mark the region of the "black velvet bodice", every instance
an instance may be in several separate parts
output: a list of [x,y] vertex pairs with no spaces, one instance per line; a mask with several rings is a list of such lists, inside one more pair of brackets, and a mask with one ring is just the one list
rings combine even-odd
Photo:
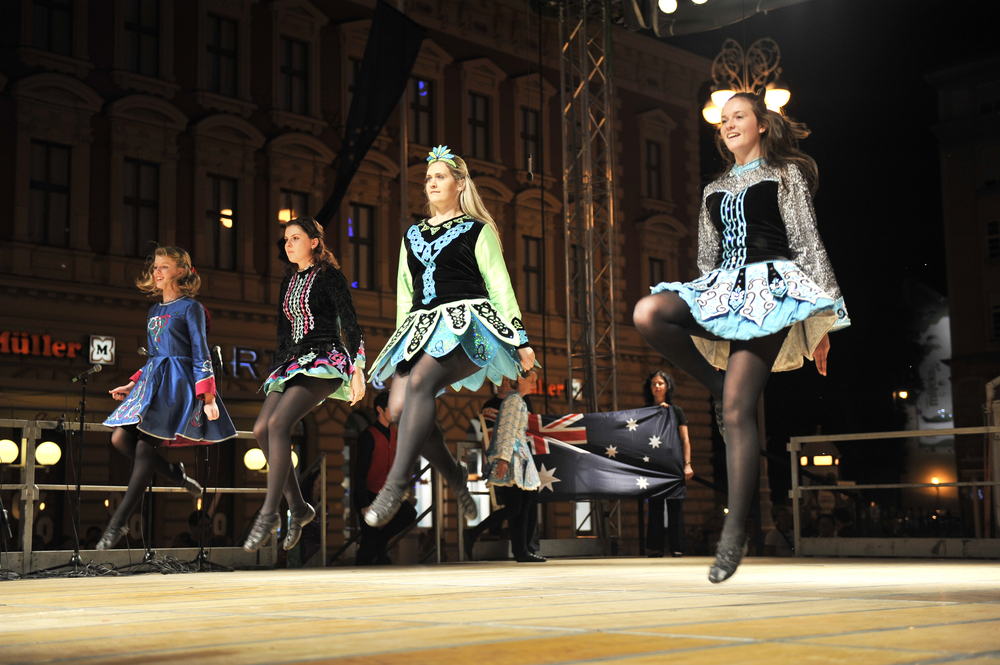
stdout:
[[722,263],[720,267],[731,269],[747,264],[775,260],[789,260],[791,255],[786,229],[781,213],[778,194],[779,183],[775,180],[764,180],[748,187],[735,195],[728,191],[717,191],[707,196],[706,203],[711,220],[722,241]]

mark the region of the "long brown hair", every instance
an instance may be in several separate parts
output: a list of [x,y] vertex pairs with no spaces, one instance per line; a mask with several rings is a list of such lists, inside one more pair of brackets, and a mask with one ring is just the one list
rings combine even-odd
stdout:
[[[466,162],[458,156],[451,157],[457,166],[452,166],[442,160],[436,160],[446,165],[457,183],[465,182],[465,186],[458,197],[461,210],[466,214],[486,223],[492,228],[502,249],[502,240],[497,224],[487,209],[470,175]],[[425,212],[430,216],[436,215],[436,207],[428,200],[425,206]],[[425,183],[424,192],[426,198],[426,183]]]
[[[339,269],[340,266],[333,254],[326,248],[324,240],[325,236],[324,227],[311,217],[302,217],[291,220],[282,225],[282,233],[284,237],[284,231],[289,226],[298,226],[311,239],[319,239],[318,245],[313,249],[312,261],[314,266],[318,266],[321,272],[330,267]],[[290,264],[285,268],[286,275],[292,275],[299,268],[288,260],[284,247],[285,243],[283,236],[278,242],[280,258]]]
[[180,277],[174,278],[175,286],[182,295],[193,296],[200,290],[201,278],[192,267],[189,253],[182,248],[174,246],[157,247],[152,256],[148,257],[143,273],[136,280],[136,286],[149,296],[161,296],[164,290],[156,285],[153,273],[156,257],[163,257],[171,259],[182,273]]
[[[799,140],[806,138],[811,133],[804,123],[797,122],[767,108],[763,96],[748,92],[739,92],[730,99],[739,98],[748,101],[759,124],[764,126],[765,130],[761,135],[761,155],[767,163],[780,168],[792,163],[799,167],[812,195],[818,188],[818,168],[816,162],[799,148]],[[715,143],[725,163],[724,168],[719,177],[725,176],[735,162],[735,156],[725,145],[720,126],[715,135]]]

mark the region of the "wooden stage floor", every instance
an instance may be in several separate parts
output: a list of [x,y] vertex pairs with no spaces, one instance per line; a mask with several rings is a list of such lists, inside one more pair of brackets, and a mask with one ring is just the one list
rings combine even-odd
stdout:
[[707,582],[708,558],[551,560],[543,565],[490,562],[416,567],[354,568],[0,581],[0,663],[183,663],[187,664],[340,663],[493,665],[579,663],[682,664],[885,663],[1000,663],[1000,566],[995,562],[883,560],[749,559],[731,581],[717,586]]

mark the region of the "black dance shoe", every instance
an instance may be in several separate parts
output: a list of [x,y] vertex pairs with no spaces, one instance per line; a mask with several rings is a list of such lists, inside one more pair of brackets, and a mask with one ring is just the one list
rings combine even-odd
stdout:
[[290,550],[296,545],[300,538],[302,533],[302,528],[314,520],[316,516],[316,510],[307,502],[304,506],[302,515],[298,516],[292,513],[289,518],[287,532],[282,545],[284,550]]
[[647,550],[647,558],[662,558],[664,554],[663,550]]
[[203,493],[203,488],[197,481],[190,477],[185,473],[185,469],[183,463],[177,463],[181,477],[180,486],[192,495],[196,497],[201,497]]
[[520,555],[515,555],[515,561],[519,563],[537,563],[546,562],[547,558],[531,552],[527,552]]
[[102,551],[114,548],[121,538],[127,534],[129,530],[127,526],[116,522],[112,520],[108,525],[98,542],[96,546],[96,551]]
[[275,534],[280,526],[281,521],[279,513],[275,512],[270,515],[266,515],[259,513],[243,546],[244,551],[253,552],[258,550],[267,542],[269,538]]
[[380,491],[364,515],[365,522],[371,527],[380,528],[389,523],[398,511],[403,503],[409,496],[409,490],[404,490],[400,493],[386,484]]
[[723,403],[721,399],[713,399],[714,413],[717,426],[721,436],[722,436],[724,443],[726,442],[726,432],[723,414]]
[[721,537],[717,547],[717,553],[715,562],[711,567],[708,575],[710,582],[718,584],[732,577],[747,550],[748,538],[742,534],[734,538]]
[[467,484],[469,472],[467,465],[463,462],[458,462],[456,472],[456,476],[448,483],[456,497],[460,510],[468,520],[474,520],[478,515],[478,510],[477,505],[469,492]]

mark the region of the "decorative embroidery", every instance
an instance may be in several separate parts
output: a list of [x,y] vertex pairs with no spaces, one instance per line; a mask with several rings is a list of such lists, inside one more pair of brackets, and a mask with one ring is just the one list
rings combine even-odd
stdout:
[[426,312],[420,312],[417,320],[412,328],[412,335],[406,347],[406,358],[410,357],[422,348],[424,338],[433,327],[433,324],[438,320],[439,310],[434,309]]
[[423,294],[422,303],[426,305],[436,298],[436,286],[434,280],[434,273],[437,267],[435,262],[441,251],[462,234],[473,228],[474,223],[470,221],[455,224],[450,228],[439,238],[430,242],[424,240],[417,226],[411,226],[407,232],[407,237],[410,242],[410,248],[413,254],[425,267],[422,275],[423,287]]
[[522,321],[517,317],[513,317],[511,322],[518,335],[518,345],[521,346],[528,343],[528,337]]
[[717,270],[690,284],[702,293],[695,301],[699,307],[704,321],[738,311],[741,316],[762,326],[767,315],[778,307],[778,300],[786,296],[815,305],[819,297],[827,297],[811,279],[800,269],[791,264],[776,266],[771,262],[762,264],[751,264],[736,271]]
[[312,286],[318,273],[318,270],[309,270],[302,273],[297,273],[292,276],[283,303],[283,310],[286,317],[292,324],[292,334],[293,344],[301,341],[303,337],[315,327],[315,322],[311,311],[309,302]]
[[745,189],[735,196],[730,192],[725,192],[720,205],[721,218],[724,224],[723,239],[723,262],[721,268],[731,270],[746,263],[746,243],[747,223],[744,213],[744,200],[748,189]]
[[496,331],[501,337],[512,341],[515,336],[514,332],[503,320],[495,308],[487,301],[483,301],[472,305],[473,310],[479,317],[482,320]]
[[153,344],[158,347],[160,343],[163,330],[167,327],[171,315],[152,316],[148,321],[147,326],[148,333]]
[[203,413],[202,408],[199,404],[196,408],[196,412],[190,423],[194,427],[198,428],[202,427],[203,419]]
[[447,318],[448,326],[454,334],[461,335],[469,325],[469,314],[466,303],[460,302],[454,305],[446,305],[444,308],[445,314]]

